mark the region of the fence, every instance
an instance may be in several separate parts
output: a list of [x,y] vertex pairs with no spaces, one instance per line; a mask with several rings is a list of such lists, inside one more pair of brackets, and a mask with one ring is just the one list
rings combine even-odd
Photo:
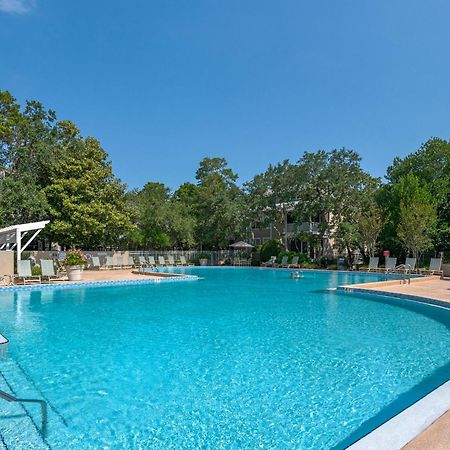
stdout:
[[[204,258],[208,259],[208,265],[217,265],[240,254],[240,252],[231,250],[208,251],[192,250],[171,250],[167,251],[157,250],[145,250],[141,251],[84,251],[84,254],[89,258],[94,256],[98,256],[103,264],[107,256],[110,256],[114,258],[118,255],[122,255],[126,258],[130,256],[136,259],[139,256],[154,256],[156,261],[159,256],[163,256],[167,259],[168,256],[173,256],[175,261],[179,260],[181,255],[187,259],[185,260],[194,262],[198,260],[200,256]],[[66,252],[60,251],[42,251],[38,250],[36,251],[24,252],[23,258],[30,258],[38,262],[42,259],[51,259],[60,260],[64,259]]]

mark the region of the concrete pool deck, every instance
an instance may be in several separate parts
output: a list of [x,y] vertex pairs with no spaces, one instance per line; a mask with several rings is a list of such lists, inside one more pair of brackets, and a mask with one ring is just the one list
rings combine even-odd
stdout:
[[414,297],[435,300],[440,303],[442,302],[444,306],[450,307],[450,280],[441,278],[437,276],[428,276],[430,277],[411,278],[409,284],[407,279],[400,279],[356,284],[340,286],[341,289],[352,292],[364,292],[368,294],[372,293],[380,295],[387,294],[394,296],[398,295],[399,298],[414,300]]

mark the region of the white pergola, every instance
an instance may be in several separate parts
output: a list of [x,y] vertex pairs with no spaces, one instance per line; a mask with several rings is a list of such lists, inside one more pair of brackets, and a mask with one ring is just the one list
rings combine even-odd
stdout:
[[[17,254],[17,261],[21,260],[21,255],[22,253],[36,237],[40,232],[49,222],[49,219],[44,221],[30,223],[13,225],[5,228],[0,229],[0,250],[16,250]],[[33,233],[26,242],[25,244],[22,244],[22,239],[29,234]]]

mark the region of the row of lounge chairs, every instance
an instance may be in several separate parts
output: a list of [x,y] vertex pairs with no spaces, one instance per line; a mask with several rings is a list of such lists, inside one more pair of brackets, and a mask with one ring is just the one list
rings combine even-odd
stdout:
[[431,258],[428,269],[421,269],[417,268],[417,258],[407,257],[404,264],[397,265],[397,257],[387,257],[385,263],[385,267],[379,267],[379,257],[371,257],[367,271],[372,272],[415,273],[427,275],[442,275],[442,258]]
[[139,256],[136,261],[131,255],[126,260],[124,256],[118,255],[114,260],[112,256],[106,256],[106,260],[104,264],[100,264],[100,258],[97,256],[92,257],[90,267],[93,269],[101,270],[122,269],[135,268],[156,267],[179,266],[191,266],[192,264],[187,262],[185,256],[180,256],[179,260],[175,261],[173,256],[168,256],[167,261],[164,256],[158,256],[158,262],[156,262],[154,256],[149,256],[146,258],[143,256]]
[[266,267],[270,267],[291,268],[300,268],[299,261],[299,256],[293,256],[291,261],[289,264],[288,260],[289,262],[288,256],[283,256],[281,261],[278,265],[276,262],[276,256],[271,256],[271,258],[266,263],[262,264],[262,266]]
[[11,276],[11,283],[16,284],[39,283],[43,283],[44,282],[48,283],[62,281],[67,281],[67,276],[55,270],[55,265],[53,260],[40,260],[41,270],[41,275],[32,275],[31,262],[30,260],[22,260],[17,262],[17,275]]

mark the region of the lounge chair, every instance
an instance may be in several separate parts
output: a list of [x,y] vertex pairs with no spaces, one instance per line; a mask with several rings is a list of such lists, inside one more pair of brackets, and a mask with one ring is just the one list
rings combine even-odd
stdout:
[[16,282],[16,278],[18,278],[22,280],[23,284],[30,283],[41,283],[41,276],[33,276],[32,273],[31,268],[31,264],[29,260],[21,260],[17,262],[17,270],[18,274],[14,277],[14,283],[17,284]]
[[420,272],[421,274],[434,275],[442,275],[442,258],[431,258],[429,268],[427,269],[421,269]]
[[132,256],[128,256],[128,265],[131,269],[132,268],[136,266],[134,258]]
[[173,255],[169,255],[168,258],[168,262],[167,264],[171,266],[175,266],[175,263]]
[[91,268],[99,270],[105,270],[107,267],[100,264],[100,258],[97,256],[95,256],[91,258]]
[[123,257],[122,255],[118,255],[117,257],[116,255],[116,264],[112,267],[116,269],[120,269],[124,268],[124,262]]
[[183,256],[180,256],[180,265],[185,266],[193,266],[193,264],[192,263],[188,263],[186,260],[185,256],[181,255]]
[[149,256],[148,258],[148,262],[150,267],[155,267],[156,265],[155,259],[154,256]]
[[158,256],[158,265],[161,266],[165,266],[167,265],[165,260],[164,256]]
[[287,266],[290,268],[299,268],[299,256],[293,256],[292,259],[291,263]]
[[380,269],[383,271],[387,273],[390,272],[394,272],[397,264],[397,258],[395,257],[387,257],[386,260],[384,269]]
[[106,262],[104,267],[106,268],[104,269],[114,269],[116,267],[113,263],[113,259],[112,256],[106,256]]
[[55,273],[54,264],[53,260],[41,260],[40,262],[41,264],[41,268],[42,278],[49,282],[66,281],[67,281],[67,276]]
[[369,264],[367,271],[369,272],[373,271],[377,271],[378,270],[379,258],[380,257],[370,257]]
[[276,262],[276,256],[271,256],[269,260],[264,263],[261,264],[261,266],[266,267],[274,267]]
[[405,268],[410,272],[416,271],[415,270],[416,268],[417,258],[412,257],[408,257],[405,261]]
[[277,267],[286,268],[288,267],[288,256],[283,256],[281,262]]
[[140,268],[143,268],[148,266],[148,265],[147,261],[146,261],[144,256],[139,256],[138,258],[139,264],[138,264]]
[[445,264],[443,265],[442,266],[442,273],[441,278],[443,279],[450,278],[450,264]]

